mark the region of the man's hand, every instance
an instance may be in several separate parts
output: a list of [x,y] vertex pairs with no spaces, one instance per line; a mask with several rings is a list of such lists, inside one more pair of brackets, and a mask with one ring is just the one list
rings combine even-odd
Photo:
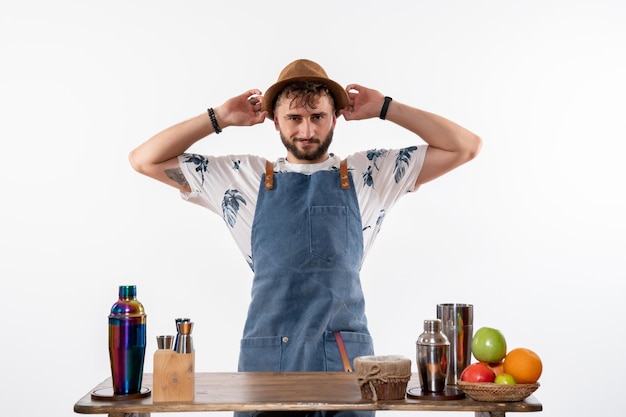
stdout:
[[223,128],[230,126],[252,126],[264,122],[268,112],[260,110],[263,97],[260,90],[256,89],[251,89],[240,95],[232,98],[228,100],[220,106],[216,107],[214,110],[219,126]]
[[360,120],[378,117],[384,102],[384,95],[378,91],[361,86],[357,84],[349,84],[346,88],[349,98],[349,103],[348,107],[340,111],[340,115],[343,115],[345,120]]

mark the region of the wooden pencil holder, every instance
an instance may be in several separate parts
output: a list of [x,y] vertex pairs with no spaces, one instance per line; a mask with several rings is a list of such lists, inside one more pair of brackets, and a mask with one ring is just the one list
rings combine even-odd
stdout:
[[152,393],[154,402],[181,402],[194,400],[195,384],[195,352],[187,353],[179,353],[170,349],[158,349],[154,355],[153,385],[153,389]]

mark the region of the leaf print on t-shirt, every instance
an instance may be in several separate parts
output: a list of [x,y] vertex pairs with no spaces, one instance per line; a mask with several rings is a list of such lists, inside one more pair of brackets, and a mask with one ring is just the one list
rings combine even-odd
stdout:
[[182,162],[195,164],[195,171],[201,173],[202,184],[204,184],[205,175],[208,170],[208,159],[202,155],[194,154],[188,154],[182,154],[188,158]]
[[411,153],[417,150],[417,146],[413,146],[405,148],[399,150],[398,155],[396,159],[396,163],[394,167],[394,178],[396,183],[399,183],[404,176],[405,175],[407,166],[410,164],[411,158]]
[[236,223],[240,204],[247,205],[245,198],[241,195],[237,189],[230,189],[225,192],[221,205],[223,214],[223,218],[230,227],[234,227]]
[[377,160],[380,158],[383,158],[387,155],[388,151],[387,149],[371,149],[366,152],[367,159],[371,161],[373,164],[367,167],[366,171],[362,175],[364,185],[374,188],[373,170],[372,166],[378,170],[380,169],[377,164]]
[[373,149],[367,151],[367,158],[373,163],[374,167],[378,170],[379,168],[377,165],[377,159],[383,157],[388,153],[388,149]]
[[368,167],[364,173],[363,176],[363,183],[367,186],[373,187],[374,184],[373,179],[372,172],[372,168],[373,167],[369,166]]
[[376,225],[380,227],[386,215],[386,211],[383,209],[381,209],[379,213],[379,215],[376,221]]

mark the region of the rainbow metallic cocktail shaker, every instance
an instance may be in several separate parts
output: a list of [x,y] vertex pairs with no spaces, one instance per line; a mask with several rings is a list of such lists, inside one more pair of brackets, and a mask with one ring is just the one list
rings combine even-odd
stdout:
[[109,349],[114,395],[123,395],[139,393],[141,388],[146,345],[146,316],[143,305],[137,300],[136,291],[136,286],[132,285],[119,286],[119,300],[112,306],[109,318]]

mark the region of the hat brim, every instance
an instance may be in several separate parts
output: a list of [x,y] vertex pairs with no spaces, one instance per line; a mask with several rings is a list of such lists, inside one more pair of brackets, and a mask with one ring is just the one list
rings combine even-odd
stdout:
[[336,115],[341,110],[349,106],[349,98],[347,93],[343,87],[334,81],[327,78],[319,77],[314,77],[300,76],[282,80],[269,87],[263,96],[262,107],[262,111],[268,111],[270,118],[274,117],[272,105],[275,99],[286,86],[291,83],[304,81],[307,82],[315,82],[323,84],[327,86],[334,99],[336,111]]

